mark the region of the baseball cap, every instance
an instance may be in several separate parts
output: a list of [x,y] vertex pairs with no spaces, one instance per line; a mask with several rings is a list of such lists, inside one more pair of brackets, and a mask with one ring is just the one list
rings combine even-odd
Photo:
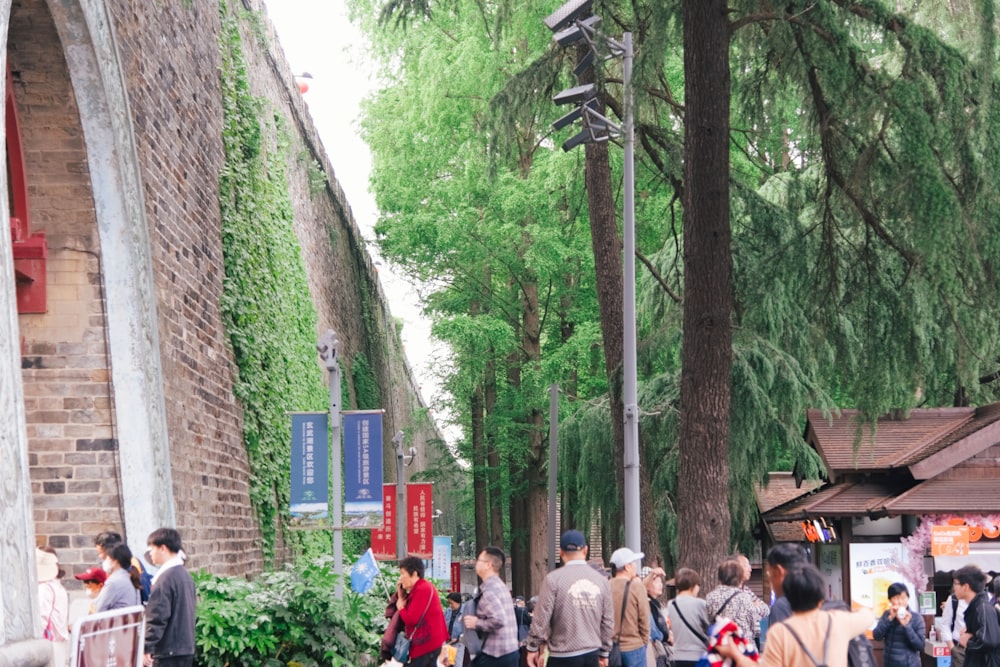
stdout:
[[581,532],[576,530],[570,530],[563,533],[560,543],[561,550],[567,552],[572,552],[579,551],[588,545],[585,538]]
[[104,570],[100,567],[92,567],[82,573],[74,575],[75,578],[84,582],[97,582],[103,584],[106,580],[107,576]]
[[610,561],[615,567],[620,569],[631,563],[641,560],[644,556],[643,552],[634,552],[630,549],[626,547],[621,547],[612,554]]

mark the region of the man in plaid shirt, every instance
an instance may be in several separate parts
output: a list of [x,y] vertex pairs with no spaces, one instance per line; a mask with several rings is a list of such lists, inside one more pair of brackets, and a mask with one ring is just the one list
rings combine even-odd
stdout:
[[503,570],[505,562],[505,554],[501,549],[491,546],[485,548],[478,556],[475,566],[476,573],[482,581],[479,594],[476,615],[466,615],[463,620],[465,628],[477,631],[484,639],[482,650],[474,659],[472,664],[478,667],[519,667],[519,645],[513,601],[509,591],[499,575]]

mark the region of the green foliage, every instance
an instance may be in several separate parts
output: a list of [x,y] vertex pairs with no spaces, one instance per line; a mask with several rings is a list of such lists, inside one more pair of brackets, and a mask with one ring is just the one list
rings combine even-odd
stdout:
[[362,410],[379,409],[381,405],[381,398],[377,379],[366,356],[362,352],[353,356],[351,363],[351,375],[358,409]]
[[[936,3],[881,0],[773,3],[750,0],[731,3],[732,124],[730,196],[734,271],[732,402],[730,435],[732,542],[746,544],[755,518],[753,484],[765,481],[769,470],[794,468],[808,476],[823,475],[821,463],[801,438],[806,408],[858,407],[871,418],[892,407],[948,406],[958,393],[977,403],[995,399],[1000,348],[997,257],[1000,253],[1000,153],[993,149],[1000,134],[998,31],[995,3]],[[496,383],[498,400],[486,420],[487,440],[502,453],[504,491],[510,496],[525,487],[509,470],[530,462],[527,415],[545,401],[544,387],[558,381],[575,400],[561,404],[561,485],[574,491],[574,519],[613,515],[616,508],[606,376],[595,354],[600,344],[581,152],[563,154],[548,124],[566,110],[552,107],[549,93],[567,85],[574,58],[552,46],[540,20],[560,3],[541,6],[453,1],[439,4],[353,0],[387,69],[387,85],[368,103],[364,129],[374,154],[373,189],[383,215],[376,229],[381,253],[429,287],[425,305],[434,319],[434,334],[451,345],[455,362],[441,367],[444,385],[455,399],[449,407],[466,434],[459,451],[471,460],[471,395]],[[675,545],[678,430],[682,311],[684,264],[682,226],[684,83],[679,2],[595,3],[610,34],[632,29],[636,42],[636,217],[639,248],[651,268],[638,270],[640,435],[652,481],[652,497],[642,501],[656,513],[662,545]],[[541,357],[525,358],[525,284],[538,286]],[[620,110],[620,65],[608,62],[597,78],[612,115]],[[408,21],[406,31],[374,28],[380,7]],[[621,154],[611,151],[613,180],[621,173]]]
[[[265,558],[273,558],[278,525],[288,519],[290,461],[288,411],[324,410],[327,400],[315,351],[316,314],[310,296],[300,248],[292,227],[293,217],[286,179],[285,149],[280,140],[281,134],[265,103],[251,95],[242,54],[239,22],[229,14],[223,2],[221,43],[225,162],[219,178],[225,276],[223,281],[222,314],[237,368],[233,391],[244,407],[243,434],[250,462],[250,496],[260,520]],[[302,536],[290,539],[309,542]]]
[[202,571],[195,574],[198,597],[196,632],[196,664],[202,667],[226,667],[230,665],[259,665],[263,667],[317,667],[321,665],[334,667],[372,664],[378,655],[380,638],[386,623],[384,613],[388,573],[380,574],[381,585],[377,584],[368,594],[361,596],[352,592],[348,581],[341,600],[334,594],[338,576],[334,575],[331,557],[321,557],[303,561],[296,566],[287,565],[281,570],[262,574],[252,581],[236,577],[220,577]]

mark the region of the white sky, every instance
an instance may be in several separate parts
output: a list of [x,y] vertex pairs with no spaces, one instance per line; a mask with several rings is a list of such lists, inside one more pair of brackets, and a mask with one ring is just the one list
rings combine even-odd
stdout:
[[[294,73],[307,72],[312,75],[305,98],[338,180],[346,195],[354,216],[366,240],[373,240],[373,228],[378,216],[376,204],[368,189],[371,161],[370,151],[360,135],[360,102],[373,89],[375,78],[373,67],[367,62],[365,43],[360,33],[347,19],[347,9],[343,0],[265,0],[269,17],[277,30],[282,47]],[[436,399],[440,387],[430,370],[445,352],[441,345],[432,345],[430,323],[421,313],[416,290],[378,258],[374,247],[368,246],[373,260],[380,264],[379,274],[393,314],[404,322],[401,336],[405,351],[421,389],[424,402],[437,416]],[[453,442],[457,434],[441,430],[448,440]]]

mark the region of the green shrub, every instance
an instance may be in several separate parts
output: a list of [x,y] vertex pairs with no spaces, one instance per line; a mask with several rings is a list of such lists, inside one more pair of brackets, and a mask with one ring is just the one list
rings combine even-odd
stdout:
[[391,591],[395,583],[391,574],[383,574],[370,593],[364,596],[355,594],[345,573],[343,599],[336,599],[332,556],[321,556],[278,571],[263,573],[251,582],[237,577],[221,577],[202,571],[194,574],[198,592],[196,665],[207,667],[259,666],[264,667],[369,666],[377,662],[381,635],[386,625],[384,614],[387,587]]

